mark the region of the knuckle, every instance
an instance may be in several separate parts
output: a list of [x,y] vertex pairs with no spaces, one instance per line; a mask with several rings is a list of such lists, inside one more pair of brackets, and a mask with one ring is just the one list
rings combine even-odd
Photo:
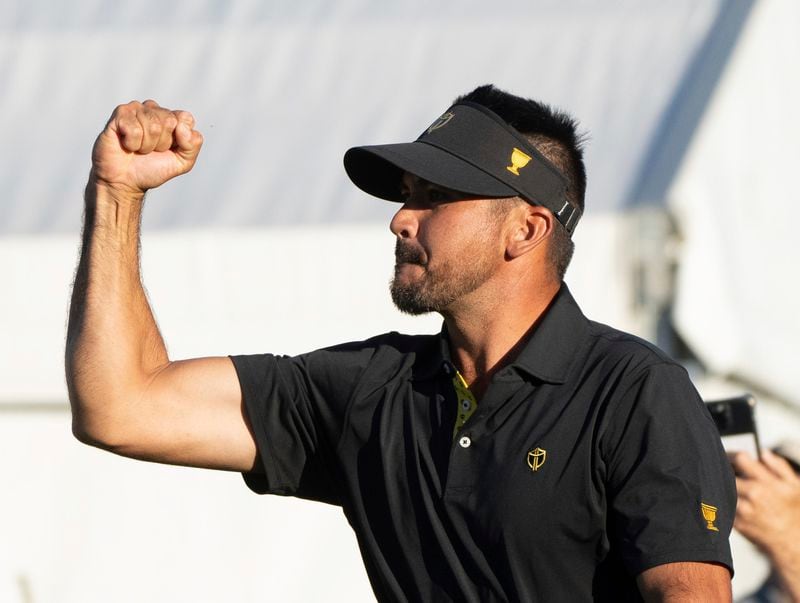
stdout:
[[183,110],[179,110],[174,112],[174,114],[179,121],[186,123],[193,127],[194,123],[194,116],[190,112]]
[[112,117],[119,117],[127,115],[136,110],[135,101],[131,101],[131,102],[123,104],[117,105],[112,113]]
[[160,135],[162,128],[162,124],[158,120],[152,119],[148,121],[147,128],[148,134],[153,135]]
[[122,133],[125,138],[129,140],[141,139],[143,132],[141,126],[137,123],[133,123],[129,124],[125,124],[125,127]]

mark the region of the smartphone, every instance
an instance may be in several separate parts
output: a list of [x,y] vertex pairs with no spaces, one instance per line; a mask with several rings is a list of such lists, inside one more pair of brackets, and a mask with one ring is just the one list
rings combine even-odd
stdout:
[[716,425],[722,439],[723,446],[727,452],[746,451],[756,459],[761,459],[761,449],[755,420],[756,398],[750,393],[735,397],[717,400],[707,401],[706,405]]

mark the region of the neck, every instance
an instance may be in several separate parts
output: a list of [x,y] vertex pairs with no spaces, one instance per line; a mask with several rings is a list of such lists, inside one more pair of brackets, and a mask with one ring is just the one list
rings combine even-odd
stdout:
[[493,375],[517,357],[531,331],[545,312],[560,289],[560,283],[552,283],[537,288],[532,292],[522,296],[500,296],[491,303],[464,304],[460,307],[443,313],[448,334],[452,360],[478,399],[484,394]]

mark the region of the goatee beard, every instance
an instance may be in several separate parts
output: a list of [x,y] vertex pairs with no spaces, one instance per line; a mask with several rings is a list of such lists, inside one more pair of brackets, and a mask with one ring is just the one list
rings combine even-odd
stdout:
[[[395,253],[397,260],[394,277],[390,284],[391,297],[395,305],[401,312],[411,315],[418,315],[434,312],[445,314],[453,309],[454,305],[487,282],[497,268],[497,261],[487,254],[460,255],[450,260],[439,260],[433,264],[424,252],[398,240]],[[405,263],[420,266],[422,274],[413,279],[400,279],[401,268]],[[479,249],[484,242],[476,240],[465,243],[464,249]]]
[[402,263],[421,266],[425,272],[425,279],[428,275],[422,252],[409,245],[402,243],[399,238],[396,243],[394,276],[390,283],[390,291],[393,303],[401,312],[411,315],[420,315],[438,310],[435,306],[431,304],[424,291],[424,281],[414,283],[402,284],[397,281]]
[[440,310],[437,306],[430,304],[430,300],[424,295],[422,286],[418,284],[399,285],[395,277],[390,284],[390,291],[393,303],[403,313],[416,316]]

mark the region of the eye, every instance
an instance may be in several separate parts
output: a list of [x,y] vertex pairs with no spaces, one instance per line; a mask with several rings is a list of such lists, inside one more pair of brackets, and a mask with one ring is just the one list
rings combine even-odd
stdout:
[[428,198],[430,202],[437,203],[445,202],[450,200],[450,196],[447,191],[440,189],[432,187],[428,189]]

